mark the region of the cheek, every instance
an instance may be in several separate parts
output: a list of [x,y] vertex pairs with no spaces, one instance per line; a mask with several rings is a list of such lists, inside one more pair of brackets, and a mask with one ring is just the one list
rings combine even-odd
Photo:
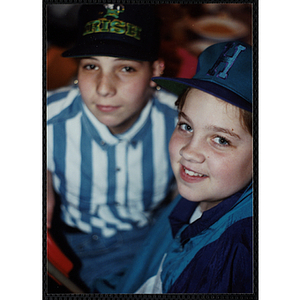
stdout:
[[84,75],[83,70],[82,72],[80,68],[78,71],[77,77],[78,81],[78,86],[81,87],[86,85],[86,82],[88,82],[87,77],[88,76]]
[[247,182],[251,180],[253,173],[253,159],[252,152],[250,156],[249,154],[244,161],[240,170],[241,173],[241,177],[245,180],[243,181],[247,181]]
[[179,153],[180,145],[180,140],[175,132],[174,132],[172,136],[171,137],[169,144],[169,152],[170,156],[171,164],[176,163],[178,162],[178,158],[180,157]]
[[150,85],[143,85],[140,83],[133,83],[135,84],[124,85],[121,87],[119,86],[118,92],[118,96],[122,99],[123,103],[127,105],[127,109],[133,112],[135,112],[139,111],[146,105],[152,94],[152,89],[148,86]]
[[234,186],[237,191],[242,188],[251,181],[252,175],[252,156],[246,154],[240,159],[236,158],[238,157],[233,157],[229,160],[223,161],[218,167],[220,176],[219,179],[221,183],[225,186]]
[[251,177],[252,175],[253,158],[252,147],[248,147],[249,149],[248,151],[244,151],[240,156],[240,160],[239,165],[240,166],[239,170],[242,175],[243,173],[245,177]]
[[83,76],[78,76],[78,86],[81,93],[82,97],[85,102],[88,101],[88,98],[92,91],[92,81]]
[[143,97],[143,95],[148,93],[151,89],[150,87],[150,83],[148,79],[138,79],[137,77],[137,80],[132,80],[123,85],[122,91],[124,94],[131,95],[135,95],[135,98],[139,98]]

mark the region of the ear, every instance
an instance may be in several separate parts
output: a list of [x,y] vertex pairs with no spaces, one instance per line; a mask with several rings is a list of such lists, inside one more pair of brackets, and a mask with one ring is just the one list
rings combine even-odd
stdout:
[[[163,59],[159,59],[155,61],[154,61],[152,65],[152,71],[153,69],[152,77],[157,77],[163,74],[165,67],[165,63]],[[158,85],[153,81],[151,81],[150,84],[151,87],[155,87]]]

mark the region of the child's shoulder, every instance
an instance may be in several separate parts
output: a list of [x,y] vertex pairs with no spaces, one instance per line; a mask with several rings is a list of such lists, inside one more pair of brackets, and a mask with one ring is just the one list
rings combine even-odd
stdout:
[[47,93],[47,115],[48,121],[62,119],[66,119],[81,111],[80,98],[80,93],[77,87],[71,86],[69,87],[64,87]]
[[164,90],[160,90],[155,92],[154,97],[154,106],[155,108],[166,116],[168,116],[173,119],[178,117],[178,113],[177,108],[175,105],[176,99],[177,101],[177,96],[168,92]]
[[171,108],[175,110],[177,110],[175,103],[178,97],[175,95],[163,89],[159,89],[161,90],[156,91],[154,95],[157,100],[158,100],[160,104],[166,105],[166,106]]
[[79,94],[78,89],[77,87],[73,86],[65,86],[67,87],[62,87],[54,90],[48,91],[47,92],[47,105],[49,105],[53,103],[58,101],[62,101],[68,98],[75,96]]

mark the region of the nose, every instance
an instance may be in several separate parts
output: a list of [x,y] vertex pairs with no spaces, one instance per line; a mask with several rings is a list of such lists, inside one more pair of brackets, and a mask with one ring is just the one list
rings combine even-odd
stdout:
[[185,145],[181,148],[179,154],[187,161],[194,163],[203,163],[205,160],[206,159],[203,147],[202,148],[201,143],[191,140],[190,142]]
[[97,79],[97,85],[96,89],[99,96],[106,97],[113,96],[116,92],[115,85],[113,77],[113,75],[109,73],[103,73],[99,75]]

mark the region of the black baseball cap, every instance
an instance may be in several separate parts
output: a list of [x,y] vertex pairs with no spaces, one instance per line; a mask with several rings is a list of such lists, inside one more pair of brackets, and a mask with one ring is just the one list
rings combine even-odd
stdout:
[[78,22],[80,33],[76,45],[62,54],[63,57],[78,57],[101,56],[108,56],[119,57],[137,60],[148,61],[155,61],[158,57],[160,40],[159,35],[159,20],[156,15],[153,5],[140,4],[136,5],[130,4],[119,4],[115,3],[113,4],[82,5],[79,11]]

